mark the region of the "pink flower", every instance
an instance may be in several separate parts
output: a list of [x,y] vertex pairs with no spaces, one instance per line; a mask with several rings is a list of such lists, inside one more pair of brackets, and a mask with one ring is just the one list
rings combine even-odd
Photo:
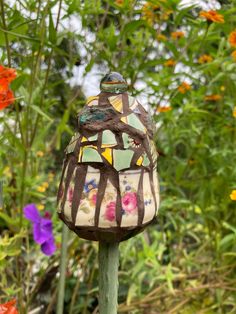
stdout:
[[122,206],[125,211],[125,212],[130,213],[134,212],[137,206],[137,198],[136,193],[132,192],[129,192],[125,194],[122,199]]
[[91,200],[94,205],[96,204],[97,197],[97,193],[96,193],[92,195]]
[[105,219],[110,221],[114,221],[116,214],[115,216],[116,207],[116,203],[112,201],[112,203],[111,201],[108,205],[107,203],[105,214]]
[[69,188],[68,195],[68,199],[69,203],[72,203],[73,197],[73,192],[74,192],[72,188]]

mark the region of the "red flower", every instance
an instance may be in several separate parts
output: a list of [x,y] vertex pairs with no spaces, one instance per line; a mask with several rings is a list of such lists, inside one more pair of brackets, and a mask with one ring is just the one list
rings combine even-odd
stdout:
[[6,81],[8,84],[13,81],[16,77],[16,71],[15,69],[3,67],[4,66],[0,65],[0,85],[1,83]]
[[0,91],[0,110],[3,109],[13,103],[15,99],[13,93],[9,88],[8,90],[4,91]]
[[19,313],[15,307],[16,301],[15,299],[12,300],[6,303],[0,305],[0,314],[19,314]]
[[7,68],[0,65],[0,110],[3,109],[13,103],[15,99],[13,93],[9,88],[9,84],[16,78],[16,73],[15,69]]

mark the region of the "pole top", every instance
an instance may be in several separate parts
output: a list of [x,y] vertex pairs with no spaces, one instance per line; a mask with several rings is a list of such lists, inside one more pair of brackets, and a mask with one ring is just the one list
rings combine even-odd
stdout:
[[126,92],[128,89],[128,85],[126,81],[120,73],[116,72],[109,72],[111,73],[107,73],[102,79],[100,83],[100,88],[101,92],[117,93],[117,94]]

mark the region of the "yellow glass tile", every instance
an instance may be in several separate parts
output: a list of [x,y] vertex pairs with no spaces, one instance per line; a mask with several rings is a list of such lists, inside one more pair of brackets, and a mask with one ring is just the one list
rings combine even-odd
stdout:
[[123,122],[127,124],[127,117],[122,117],[120,120]]
[[87,105],[90,106],[94,105],[98,105],[98,98],[100,97],[96,96],[92,96],[88,97],[88,98],[86,102]]
[[112,164],[112,149],[111,148],[107,148],[104,150],[105,151],[101,153],[104,158],[111,164]]
[[79,152],[78,161],[79,162],[83,161],[82,160],[83,147],[81,147]]
[[82,137],[82,138],[81,142],[85,142],[89,140],[86,138],[86,137]]
[[122,96],[120,95],[116,96],[113,96],[109,97],[109,101],[110,103],[115,109],[116,110],[121,113],[123,113],[123,109]]
[[139,166],[141,166],[143,161],[143,157],[141,156],[140,156],[137,161],[136,164]]

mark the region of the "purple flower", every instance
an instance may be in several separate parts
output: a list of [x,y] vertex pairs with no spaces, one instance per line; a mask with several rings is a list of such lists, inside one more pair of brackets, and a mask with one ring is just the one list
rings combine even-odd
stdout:
[[41,245],[41,249],[44,254],[50,256],[48,255],[52,255],[55,252],[56,248],[55,244],[52,230],[53,228],[51,219],[47,218],[43,218],[41,217],[37,208],[34,204],[29,204],[24,207],[24,212],[25,218],[31,221],[32,225],[33,233],[33,237],[35,242]]

